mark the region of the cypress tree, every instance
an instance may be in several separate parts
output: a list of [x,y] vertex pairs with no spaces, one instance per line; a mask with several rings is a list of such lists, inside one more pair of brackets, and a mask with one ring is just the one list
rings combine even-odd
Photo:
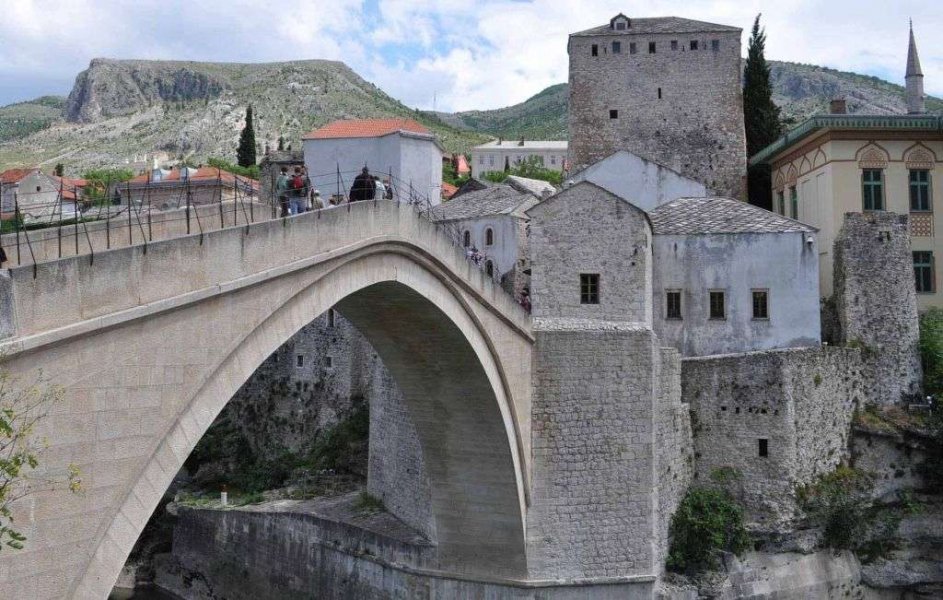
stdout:
[[54,171],[54,175],[60,177],[62,177],[64,173],[64,165],[61,163],[57,163],[55,166]]
[[[752,29],[745,68],[743,100],[747,155],[752,156],[779,138],[782,133],[782,124],[780,120],[780,110],[772,100],[772,90],[770,82],[770,69],[765,57],[765,29],[760,28],[760,19],[761,15],[757,15]],[[770,171],[768,166],[759,165],[748,170],[748,195],[751,203],[766,208],[771,208]]]
[[246,167],[254,166],[256,163],[256,146],[253,119],[253,111],[251,105],[249,105],[246,112],[246,123],[240,135],[237,151],[237,162],[239,166]]

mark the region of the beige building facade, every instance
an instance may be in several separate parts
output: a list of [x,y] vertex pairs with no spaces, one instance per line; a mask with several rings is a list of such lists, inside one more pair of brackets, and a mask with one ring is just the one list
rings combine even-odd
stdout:
[[754,157],[751,164],[767,163],[771,168],[773,211],[818,228],[821,293],[823,297],[831,296],[833,289],[834,242],[846,214],[852,212],[887,211],[909,216],[911,241],[919,306],[923,309],[932,306],[943,306],[939,257],[943,256],[943,118],[924,115],[890,116],[827,115],[812,118]]
[[568,141],[533,141],[523,140],[511,141],[499,139],[473,148],[471,152],[471,167],[473,175],[478,176],[488,172],[503,171],[507,160],[508,167],[513,168],[534,157],[547,169],[558,171],[565,171],[568,148]]

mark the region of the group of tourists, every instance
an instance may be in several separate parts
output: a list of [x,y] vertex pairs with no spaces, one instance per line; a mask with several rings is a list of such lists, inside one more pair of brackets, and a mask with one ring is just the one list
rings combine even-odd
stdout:
[[355,177],[350,190],[349,199],[350,202],[385,199],[393,199],[393,188],[388,178],[384,182],[377,176],[370,174],[368,167],[364,166],[361,173]]
[[288,167],[282,167],[280,174],[276,182],[276,192],[278,197],[280,210],[280,217],[286,217],[290,215],[295,215],[312,210],[323,208],[323,204],[318,190],[314,189],[308,176],[306,167],[300,166],[295,166],[290,174]]

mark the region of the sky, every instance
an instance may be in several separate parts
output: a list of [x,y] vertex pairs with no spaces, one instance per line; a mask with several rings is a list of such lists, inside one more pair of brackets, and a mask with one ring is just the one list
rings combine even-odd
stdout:
[[498,108],[522,102],[548,86],[567,81],[567,34],[603,24],[620,11],[631,17],[676,16],[742,27],[744,54],[753,20],[760,12],[768,36],[766,58],[814,64],[872,75],[903,84],[909,20],[912,16],[928,94],[943,96],[943,36],[943,12],[934,0],[698,0],[650,0],[646,2],[562,0],[292,0],[0,0],[0,106],[46,94],[68,94],[76,76],[94,57],[242,62],[265,62],[316,58],[342,60],[362,76],[411,107],[451,111]]

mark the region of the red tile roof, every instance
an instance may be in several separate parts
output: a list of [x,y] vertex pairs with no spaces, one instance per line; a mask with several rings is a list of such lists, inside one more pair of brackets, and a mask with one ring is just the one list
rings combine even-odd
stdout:
[[412,119],[399,118],[401,119],[368,119],[335,121],[304,135],[301,139],[325,139],[379,137],[400,131],[424,134],[431,133],[426,127]]
[[38,168],[35,167],[31,168],[14,168],[0,173],[0,183],[9,184],[17,183],[20,181],[32,172],[38,170]]
[[455,186],[444,181],[441,185],[443,199],[450,199],[459,189]]
[[456,158],[457,165],[456,166],[456,170],[457,174],[461,175],[470,173],[471,171],[466,159],[466,157],[462,154],[458,154]]
[[[196,171],[190,174],[190,181],[195,182],[211,181],[219,179],[223,183],[230,186],[234,184],[236,176],[229,172],[215,167],[199,167],[190,171]],[[164,176],[158,181],[151,181],[149,172],[130,179],[129,183],[133,185],[141,185],[149,183],[173,182],[177,182],[181,181],[181,173],[179,168],[171,169],[169,174]],[[238,176],[239,183],[244,183],[248,182],[254,188],[258,188],[259,184],[257,180],[242,176]]]

